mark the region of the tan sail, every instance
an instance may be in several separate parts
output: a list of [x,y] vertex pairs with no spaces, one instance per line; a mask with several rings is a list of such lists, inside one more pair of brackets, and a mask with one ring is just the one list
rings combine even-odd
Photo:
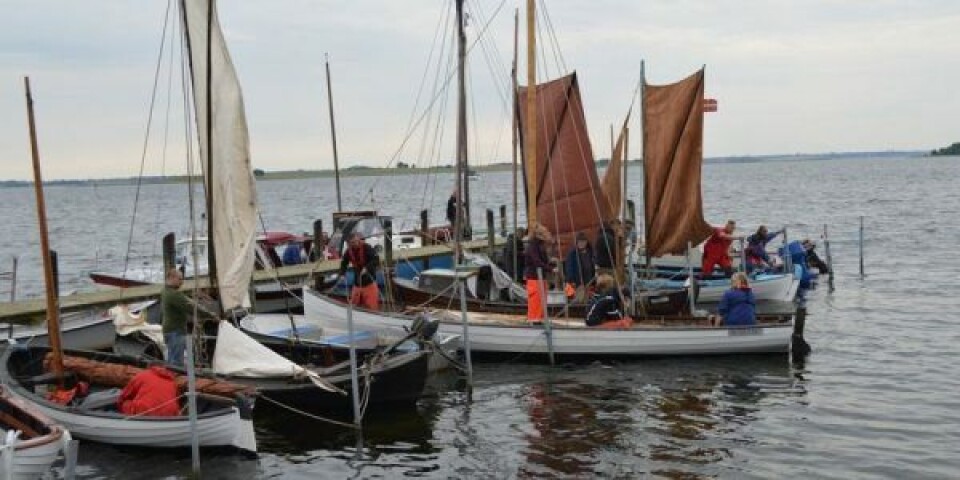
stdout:
[[[586,232],[593,241],[602,222],[613,218],[606,197],[601,190],[586,125],[576,73],[538,85],[536,94],[538,115],[536,142],[536,192],[537,221],[546,226],[557,239],[560,254],[565,253],[572,245],[576,232]],[[526,130],[526,112],[520,109],[521,136]],[[520,87],[519,104],[523,105],[527,97],[527,87]],[[529,160],[525,151],[524,162]]]
[[711,228],[703,219],[701,181],[703,122],[704,69],[677,83],[660,86],[644,84],[643,96],[644,196],[646,249],[649,256],[684,253],[689,242],[696,246],[711,234]]
[[[189,1],[184,3],[191,55],[190,59],[194,100],[202,163],[205,169],[211,150],[213,157],[213,172],[204,171],[206,186],[212,198],[213,239],[215,248],[219,293],[223,308],[227,310],[244,305],[254,264],[257,198],[250,157],[248,132],[241,90],[216,14],[216,2]],[[208,9],[211,5],[214,9],[211,28],[212,98],[212,145],[207,145],[207,35]]]

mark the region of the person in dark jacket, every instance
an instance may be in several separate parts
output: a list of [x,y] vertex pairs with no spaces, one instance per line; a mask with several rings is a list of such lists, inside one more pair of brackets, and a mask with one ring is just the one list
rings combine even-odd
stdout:
[[161,294],[162,318],[162,331],[167,351],[167,362],[173,365],[183,366],[186,346],[186,338],[188,327],[188,321],[192,313],[190,302],[186,296],[179,289],[183,281],[182,273],[176,268],[170,268],[166,273],[165,286]]
[[547,293],[546,280],[541,278],[552,272],[553,268],[548,255],[548,242],[552,241],[552,235],[544,225],[534,224],[529,227],[528,243],[524,251],[524,277],[526,281],[527,305],[527,318],[529,323],[541,323],[544,317],[544,301]]
[[343,278],[349,265],[353,265],[354,279],[349,301],[353,305],[359,305],[371,310],[379,310],[379,290],[376,279],[376,274],[379,267],[379,258],[375,250],[365,242],[361,234],[357,232],[352,234],[349,240],[348,248],[342,258],[338,277]]
[[[714,316],[713,323],[720,323],[724,326],[743,326],[756,325],[756,321],[755,299],[746,276],[743,272],[736,272],[731,279],[732,288],[725,292],[718,307],[719,319]],[[716,321],[720,319],[723,323]]]
[[565,259],[564,266],[564,273],[566,282],[576,291],[575,294],[578,301],[584,301],[587,297],[587,286],[592,283],[595,275],[595,266],[593,250],[585,233],[579,232],[576,236],[575,244],[568,253]]
[[766,251],[766,245],[778,236],[783,234],[783,230],[771,233],[769,233],[766,226],[761,225],[755,233],[747,237],[746,257],[749,270],[764,268],[769,268],[771,264],[769,256]]
[[596,292],[589,301],[585,322],[587,326],[606,328],[631,328],[634,320],[624,314],[620,292],[616,289],[614,278],[606,273],[597,275],[596,286]]

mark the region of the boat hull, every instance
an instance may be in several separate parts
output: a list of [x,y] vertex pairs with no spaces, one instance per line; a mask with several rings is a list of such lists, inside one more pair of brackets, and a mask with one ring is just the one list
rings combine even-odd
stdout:
[[[135,417],[99,410],[83,411],[73,407],[67,407],[48,401],[44,397],[21,385],[19,377],[43,374],[38,368],[49,349],[41,347],[22,347],[14,345],[6,348],[0,363],[0,378],[9,388],[10,393],[28,403],[43,414],[69,430],[74,437],[107,444],[159,448],[181,448],[191,446],[191,433],[190,422],[186,416],[170,417]],[[235,447],[243,451],[257,452],[252,422],[252,417],[249,406],[218,406],[198,415],[197,428],[200,447]],[[72,351],[65,354],[98,360],[146,367],[146,363],[139,365],[135,361],[97,352],[84,352]]]
[[[70,434],[48,417],[31,407],[25,402],[9,393],[4,387],[0,386],[0,434],[4,431],[19,430],[20,434],[12,452],[3,447],[4,442],[0,440],[0,456],[14,455],[12,465],[7,465],[4,461],[0,461],[0,478],[17,480],[36,479],[49,472],[52,464],[56,461],[67,442],[71,439]],[[10,467],[10,471],[4,471],[6,467]]]
[[[793,331],[792,317],[779,315],[777,323],[763,324],[753,327],[715,327],[700,325],[703,319],[664,319],[661,325],[654,321],[644,321],[629,329],[609,329],[586,327],[582,321],[556,320],[552,322],[552,347],[555,354],[589,356],[640,356],[693,355],[788,352]],[[544,327],[526,325],[522,319],[514,316],[469,312],[470,351],[479,352],[525,354],[546,354],[550,351]],[[309,289],[304,294],[305,314],[309,321],[341,329],[347,321],[343,305]],[[353,320],[357,328],[409,327],[411,316],[354,309]],[[459,320],[460,312],[439,311],[440,322],[439,333],[463,333],[463,326]]]
[[[114,336],[114,326],[111,317],[101,312],[73,312],[65,314],[61,319],[61,341],[64,348],[80,350],[104,350],[112,347]],[[49,346],[49,341],[45,323],[40,325],[15,326],[10,337],[17,342],[37,346]]]

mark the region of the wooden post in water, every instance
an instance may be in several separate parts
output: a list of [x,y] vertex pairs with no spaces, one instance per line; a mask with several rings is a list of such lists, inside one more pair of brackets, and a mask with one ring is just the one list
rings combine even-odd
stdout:
[[546,339],[547,343],[549,360],[551,365],[555,365],[555,359],[551,323],[548,308],[549,303],[547,297],[549,292],[542,273],[542,268],[538,267],[537,272],[538,288],[541,292],[541,300],[543,311],[543,324],[545,331]]
[[61,387],[63,378],[63,369],[62,348],[60,335],[59,314],[57,303],[57,295],[53,266],[50,251],[43,186],[32,96],[30,86],[29,77],[25,77],[24,81],[28,116],[28,122],[34,178],[34,182],[40,239],[41,257],[43,262],[47,316],[47,327],[52,356],[51,367]]
[[500,234],[502,237],[506,237],[507,233],[506,210],[506,205],[500,205]]
[[487,209],[486,213],[488,254],[492,260],[495,250],[495,239],[494,218],[494,214],[491,209]]
[[311,250],[308,254],[308,260],[312,262],[321,261],[324,259],[324,251],[326,247],[325,243],[321,243],[323,238],[323,223],[322,219],[316,219],[312,225],[312,230],[313,240]]
[[830,245],[828,233],[828,228],[827,224],[824,224],[823,237],[825,250],[826,262],[828,269],[828,279],[829,291],[833,292],[835,288],[834,285],[834,275]]
[[865,278],[864,259],[864,216],[861,215],[859,219],[860,223],[859,224],[859,271],[861,279]]
[[[359,429],[362,421],[361,411],[359,403],[359,392],[358,369],[355,342],[355,334],[353,318],[353,312],[354,308],[352,302],[348,300],[352,297],[352,290],[353,286],[348,287],[347,316],[347,320],[349,344],[349,358],[350,364],[351,386],[354,425]],[[359,274],[358,270],[355,274]]]
[[383,269],[386,302],[393,302],[394,298],[392,288],[392,274],[394,266],[393,252],[392,225],[392,218],[387,218],[383,220],[382,226],[384,231],[384,258],[385,260]]
[[166,272],[175,267],[176,265],[176,248],[175,246],[176,242],[175,233],[170,232],[163,236],[162,241],[163,269],[163,277],[166,278]]

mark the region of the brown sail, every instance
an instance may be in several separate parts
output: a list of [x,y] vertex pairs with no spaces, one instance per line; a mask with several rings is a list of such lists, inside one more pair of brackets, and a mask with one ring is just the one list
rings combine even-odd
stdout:
[[[536,200],[538,221],[547,227],[556,238],[560,254],[565,253],[572,246],[575,234],[582,231],[594,240],[602,222],[612,218],[607,199],[601,190],[590,142],[588,137],[576,73],[561,78],[537,85],[538,122],[536,172]],[[526,129],[526,109],[520,109],[520,121],[521,137]],[[521,87],[518,96],[519,104],[524,106],[528,87]]]
[[602,190],[608,201],[609,211],[612,217],[617,217],[619,216],[624,194],[623,189],[623,165],[625,161],[625,149],[626,131],[630,116],[629,111],[618,135],[610,161],[605,171],[601,184]]
[[688,242],[696,246],[711,234],[711,228],[703,218],[701,183],[703,125],[704,69],[677,83],[660,86],[644,84],[643,97],[644,193],[646,252],[651,257],[685,252]]

